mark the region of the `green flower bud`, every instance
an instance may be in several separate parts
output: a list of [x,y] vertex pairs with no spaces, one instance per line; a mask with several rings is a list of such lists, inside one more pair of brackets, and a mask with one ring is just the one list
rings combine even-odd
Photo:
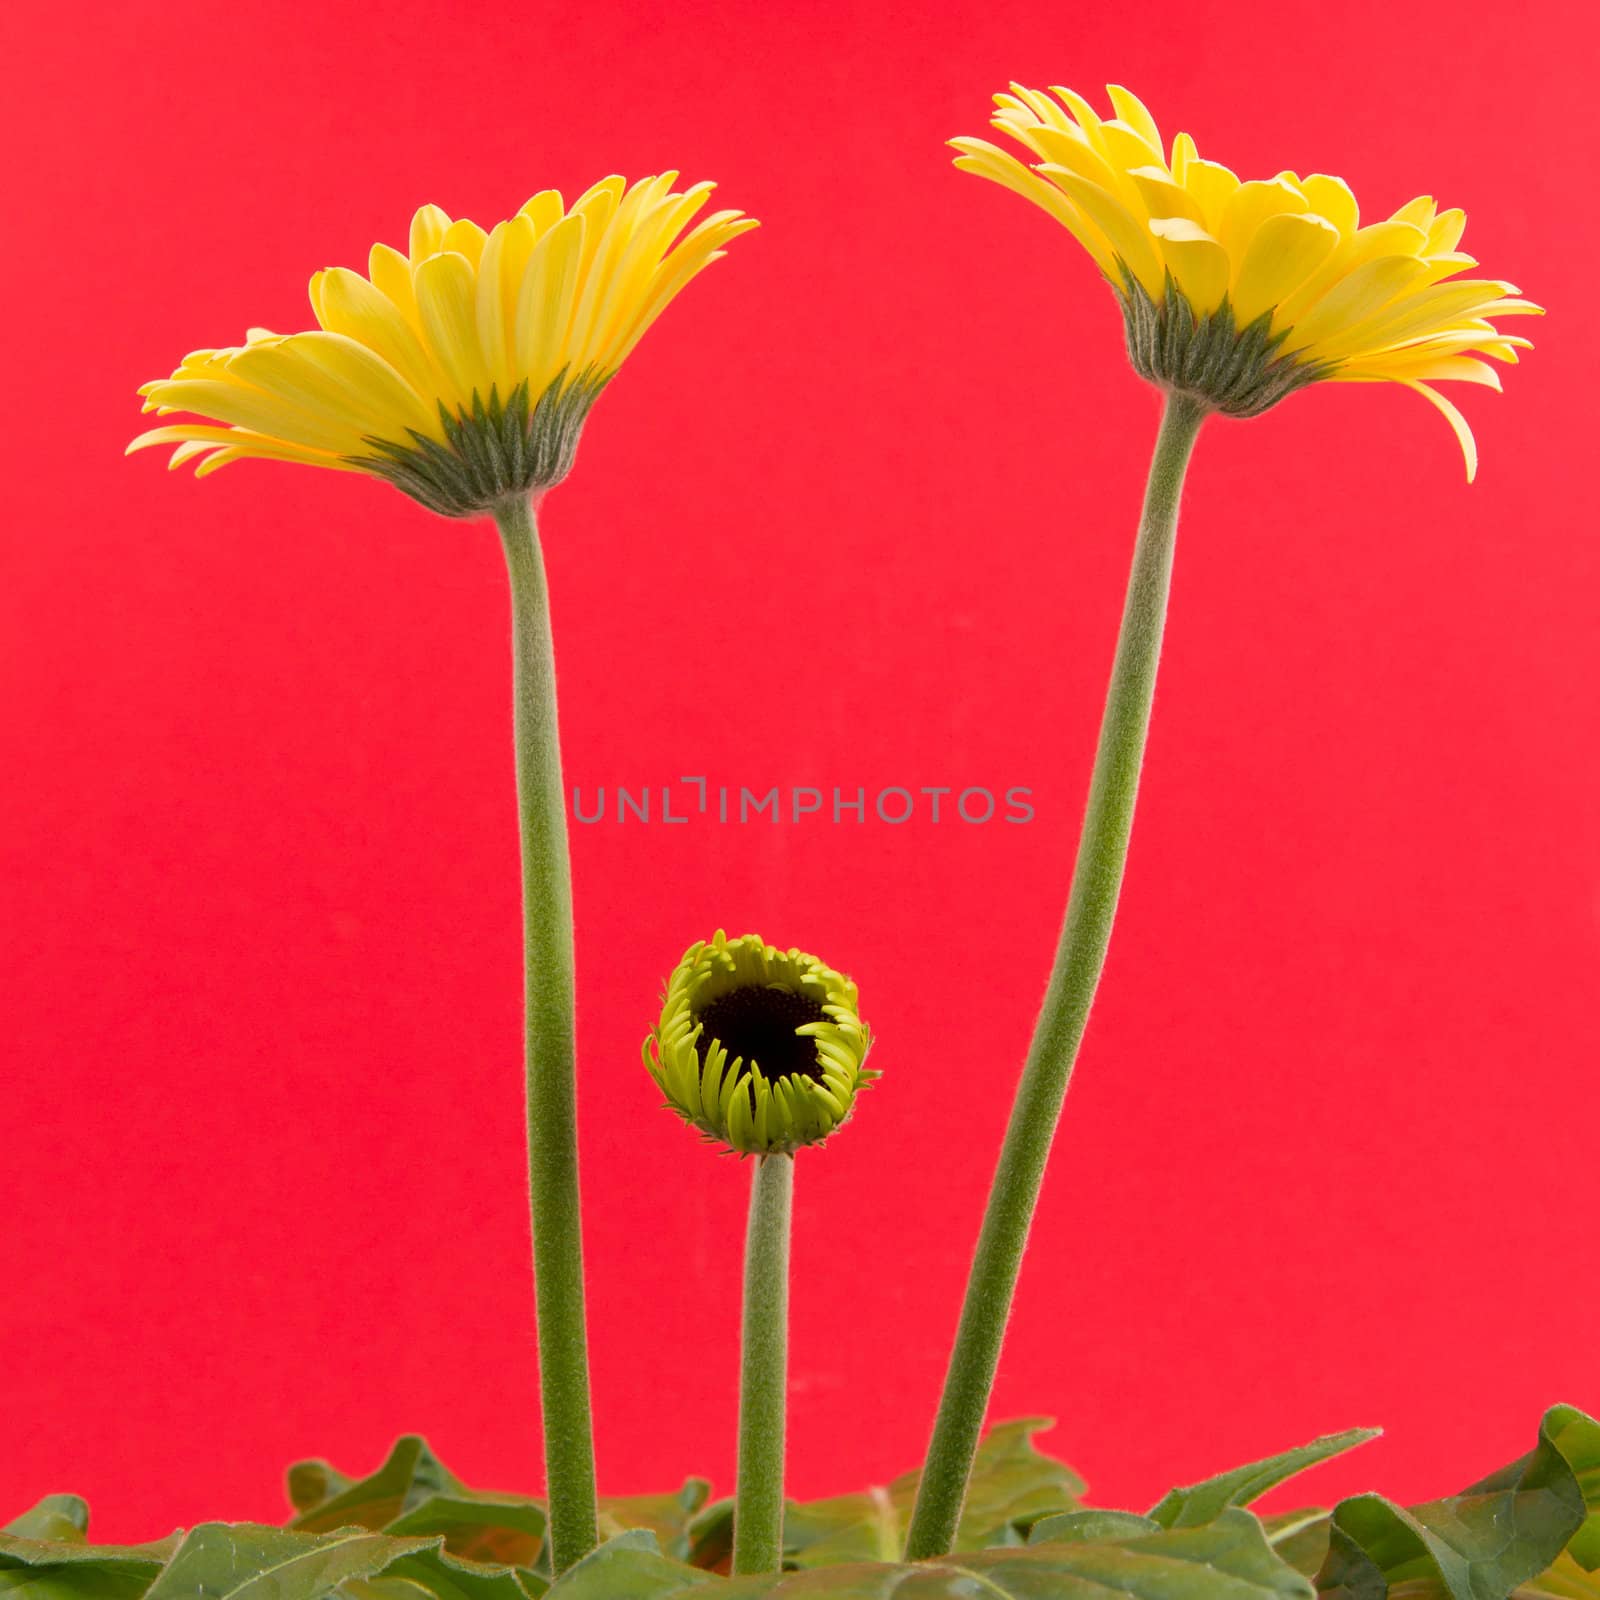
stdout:
[[660,1020],[643,1042],[643,1062],[673,1111],[711,1140],[744,1154],[788,1153],[823,1140],[849,1118],[857,1091],[878,1075],[863,1066],[871,1042],[870,1031],[859,1016],[857,987],[846,977],[799,950],[778,951],[752,933],[730,941],[720,929],[712,941],[691,945],[667,981]]

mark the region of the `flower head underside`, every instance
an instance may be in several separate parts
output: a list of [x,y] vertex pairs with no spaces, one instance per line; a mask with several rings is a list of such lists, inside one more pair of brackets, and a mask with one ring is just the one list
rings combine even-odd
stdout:
[[717,211],[684,233],[713,190],[708,182],[674,193],[675,172],[632,183],[609,176],[566,207],[556,191],[539,192],[514,216],[487,229],[428,204],[413,216],[407,252],[374,244],[365,275],[345,267],[316,272],[309,285],[316,330],[285,335],[252,328],[243,346],[192,352],[171,377],[142,386],[146,411],[193,414],[202,420],[165,423],[137,437],[129,448],[174,444],[173,467],[193,461],[200,476],[243,458],[273,459],[366,473],[388,480],[432,509],[450,515],[476,515],[509,497],[548,489],[569,471],[584,418],[596,397],[666,305],[739,234],[757,225],[736,211]]
[[1075,91],[1057,87],[1048,94],[1015,85],[997,97],[992,125],[1025,147],[1027,163],[984,139],[956,138],[957,166],[1017,192],[1057,218],[1089,253],[1123,304],[1130,357],[1141,375],[1167,389],[1189,391],[1226,415],[1253,416],[1301,386],[1317,381],[1401,383],[1426,397],[1450,421],[1472,477],[1477,453],[1465,419],[1432,384],[1447,379],[1500,388],[1498,374],[1482,357],[1513,364],[1528,341],[1500,333],[1491,318],[1541,311],[1506,281],[1457,277],[1478,263],[1458,249],[1466,217],[1420,196],[1381,221],[1362,226],[1357,200],[1338,177],[1280,172],[1268,179],[1243,181],[1227,167],[1201,157],[1192,137],[1181,132],[1168,148],[1145,105],[1120,85],[1108,89],[1114,115],[1104,119]]

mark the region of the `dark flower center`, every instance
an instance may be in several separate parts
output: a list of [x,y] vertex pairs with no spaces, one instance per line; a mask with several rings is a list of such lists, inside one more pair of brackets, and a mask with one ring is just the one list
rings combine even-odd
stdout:
[[797,1073],[819,1083],[824,1080],[813,1037],[796,1035],[795,1028],[826,1019],[818,1000],[780,988],[752,985],[732,990],[709,1003],[695,1018],[702,1025],[701,1056],[712,1040],[721,1043],[730,1059],[738,1057],[769,1081]]

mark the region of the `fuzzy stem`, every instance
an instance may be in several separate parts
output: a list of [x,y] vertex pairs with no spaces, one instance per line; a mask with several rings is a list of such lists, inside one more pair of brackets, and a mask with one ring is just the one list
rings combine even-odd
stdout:
[[756,1157],[746,1242],[733,1569],[735,1575],[780,1571],[782,1554],[789,1257],[794,1157],[778,1154]]
[[514,722],[524,913],[526,1108],[540,1384],[552,1559],[557,1575],[597,1545],[598,1531],[587,1356],[576,1130],[573,914],[557,715],[554,657],[543,561],[533,508],[521,495],[495,511],[509,573],[513,624]]
[[1169,392],[1153,457],[1070,892],[1053,969],[997,1165],[908,1535],[907,1558],[915,1561],[951,1551],[999,1359],[1020,1265],[1059,1115],[1105,958],[1124,871],[1167,609],[1180,494],[1188,460],[1207,409],[1193,397]]

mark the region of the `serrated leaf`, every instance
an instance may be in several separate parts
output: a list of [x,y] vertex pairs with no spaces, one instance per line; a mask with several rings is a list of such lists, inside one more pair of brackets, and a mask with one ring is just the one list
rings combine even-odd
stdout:
[[1550,1568],[1581,1529],[1587,1534],[1592,1509],[1588,1472],[1600,1447],[1600,1426],[1576,1408],[1561,1406],[1546,1413],[1534,1451],[1454,1497],[1404,1509],[1375,1494],[1344,1500],[1331,1513],[1328,1555],[1315,1581],[1323,1594],[1345,1600],[1365,1600],[1403,1582],[1408,1600],[1500,1600]]
[[147,1593],[146,1600],[319,1600],[350,1580],[377,1577],[401,1558],[438,1545],[438,1540],[399,1539],[354,1526],[319,1535],[254,1525],[213,1523],[191,1529]]
[[[322,1532],[356,1525],[376,1532],[437,1494],[466,1494],[461,1483],[437,1460],[421,1436],[410,1435],[399,1438],[384,1463],[372,1474],[351,1482],[322,1462],[299,1462],[289,1470],[288,1483],[291,1500],[299,1505],[298,1494],[310,1502],[287,1526],[303,1532]],[[310,1499],[320,1486],[344,1485],[322,1499]]]
[[860,1563],[724,1580],[647,1550],[604,1547],[569,1570],[550,1591],[549,1600],[826,1600],[1062,1600],[1106,1600],[1108,1593],[1134,1600],[1315,1600],[1311,1584],[1274,1555],[1257,1520],[1245,1511],[1227,1509],[1215,1522],[1200,1528],[1147,1532],[1133,1538],[986,1549],[918,1565]]
[[1285,1451],[1205,1480],[1191,1487],[1171,1489],[1147,1514],[1166,1528],[1196,1526],[1211,1521],[1227,1506],[1246,1506],[1289,1478],[1377,1437],[1381,1429],[1360,1428],[1321,1437],[1305,1446]]

